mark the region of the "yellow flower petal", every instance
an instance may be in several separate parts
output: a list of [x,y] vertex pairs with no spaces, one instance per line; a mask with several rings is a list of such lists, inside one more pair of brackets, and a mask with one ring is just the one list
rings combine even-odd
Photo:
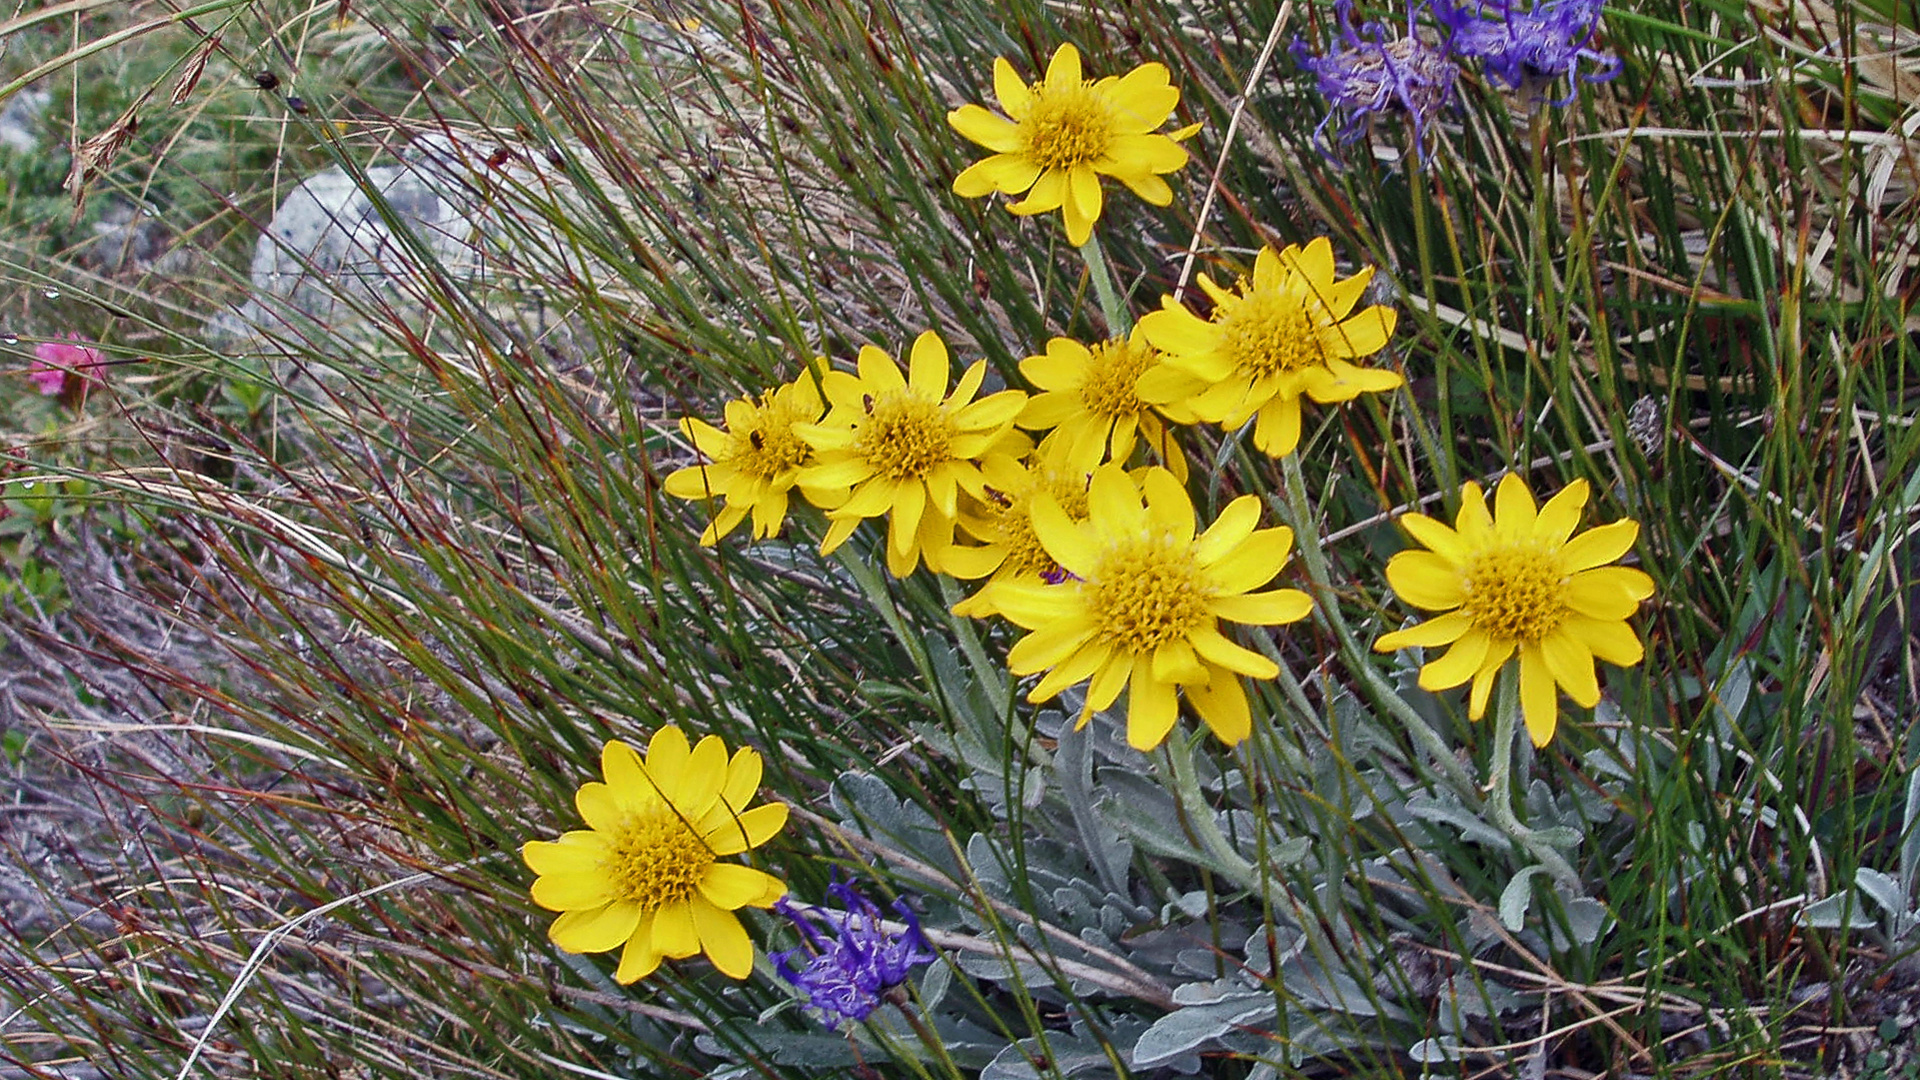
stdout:
[[1093,673],[1087,693],[1086,707],[1091,711],[1100,711],[1110,706],[1126,686],[1133,671],[1133,663],[1131,658],[1108,652],[1101,667]]
[[997,192],[1013,195],[1028,191],[1042,173],[1041,167],[1027,158],[1006,154],[1000,154],[979,161],[957,175],[953,184],[955,194],[968,198],[978,198]]
[[1061,208],[1067,197],[1068,187],[1068,174],[1058,169],[1048,169],[1041,172],[1027,192],[1026,199],[1008,205],[1009,211],[1018,215],[1032,215]]
[[1279,625],[1299,621],[1311,613],[1312,601],[1309,595],[1297,589],[1278,589],[1272,591],[1215,597],[1209,603],[1210,611],[1218,617],[1232,622],[1255,625]]
[[1526,484],[1517,473],[1509,472],[1502,480],[1495,491],[1495,532],[1501,539],[1509,541],[1530,537],[1535,523],[1536,509],[1533,497]]
[[639,905],[630,901],[615,901],[599,908],[563,912],[549,928],[549,939],[564,951],[577,954],[607,951],[619,947],[631,937],[641,918],[642,911]]
[[681,774],[678,787],[673,794],[673,806],[678,815],[688,820],[697,821],[704,817],[717,801],[727,776],[727,756],[724,743],[718,736],[706,735],[694,746]]
[[[1154,681],[1171,685],[1204,681],[1206,677],[1206,669],[1195,650],[1195,644],[1184,640],[1174,640],[1163,644],[1149,655],[1151,676]],[[1194,634],[1195,642],[1202,640],[1201,634]],[[1227,643],[1231,649],[1238,650],[1237,646]]]
[[[1257,679],[1271,679],[1278,675],[1278,666],[1274,661],[1239,645],[1228,639],[1216,629],[1207,629],[1193,633],[1193,647],[1201,657],[1215,667]],[[1186,679],[1179,681],[1192,682],[1198,679]]]
[[662,957],[652,944],[652,914],[646,914],[626,942],[615,976],[617,982],[625,986],[650,975],[659,967]]
[[993,77],[996,96],[1002,108],[1009,116],[1017,119],[1025,116],[1029,110],[1033,99],[1031,91],[1026,82],[1018,76],[1011,63],[1004,58],[995,58]]
[[1452,612],[1400,630],[1383,635],[1374,642],[1375,651],[1386,652],[1413,647],[1431,648],[1456,641],[1474,626],[1472,618],[1464,612]]
[[745,979],[752,971],[753,945],[740,921],[731,911],[722,910],[696,896],[688,905],[701,947],[716,970],[736,980]]
[[1418,682],[1423,689],[1432,690],[1449,689],[1466,682],[1474,676],[1491,644],[1491,640],[1485,632],[1475,628],[1462,635],[1443,656],[1426,664],[1420,671]]
[[1153,679],[1148,669],[1152,662],[1147,656],[1136,659],[1130,683],[1127,728],[1129,745],[1143,752],[1156,748],[1163,742],[1178,717],[1178,704],[1174,685]]
[[1261,533],[1257,534],[1206,568],[1208,577],[1214,585],[1216,595],[1250,592],[1268,583],[1278,574],[1290,557],[1290,549],[1282,544],[1260,542]]
[[1425,610],[1443,611],[1459,607],[1467,597],[1465,575],[1457,563],[1430,551],[1406,550],[1396,554],[1389,560],[1386,570],[1387,578],[1395,593],[1404,602]]
[[649,741],[646,757],[646,768],[653,778],[653,782],[662,786],[662,795],[671,798],[677,793],[674,789],[677,785],[669,786],[670,778],[676,778],[684,771],[691,756],[691,747],[685,734],[678,726],[666,725],[657,730]]
[[733,755],[729,762],[726,780],[722,789],[722,798],[727,805],[737,811],[745,807],[757,791],[763,774],[763,759],[757,751],[749,747],[740,747]]
[[1601,566],[1574,574],[1567,580],[1563,594],[1566,605],[1579,614],[1602,620],[1622,620],[1635,613],[1641,601],[1653,593],[1652,580],[1642,572],[1631,568],[1612,566]]
[[[1142,316],[1136,327],[1151,345],[1164,352],[1177,355],[1211,352],[1221,336],[1218,327],[1200,318],[1168,297],[1164,299],[1162,308]],[[1170,372],[1158,378],[1170,378],[1178,373]]]
[[1562,549],[1561,557],[1567,572],[1578,572],[1613,562],[1631,550],[1638,534],[1638,523],[1630,518],[1596,527],[1576,536]]
[[1007,655],[1008,668],[1013,675],[1023,676],[1054,666],[1064,660],[1092,637],[1096,629],[1090,617],[1083,613],[1078,612],[1067,618],[1050,621],[1028,634],[1013,645]]
[[1437,520],[1418,513],[1407,513],[1398,518],[1398,523],[1417,541],[1435,553],[1456,564],[1461,564],[1469,557],[1471,550],[1455,531]]
[[1248,698],[1244,688],[1238,679],[1225,672],[1216,672],[1206,685],[1191,685],[1186,688],[1187,698],[1203,721],[1222,743],[1233,746],[1247,738],[1251,730],[1251,718]]
[[1455,531],[1466,541],[1476,544],[1483,542],[1493,532],[1494,519],[1486,504],[1482,490],[1478,482],[1468,481],[1462,486],[1461,503],[1454,525]]
[[1112,649],[1096,642],[1089,642],[1054,666],[1028,694],[1027,699],[1031,704],[1050,700],[1066,689],[1090,678],[1112,658]]
[[1523,645],[1520,649],[1520,696],[1524,721],[1535,746],[1544,746],[1549,742],[1557,724],[1558,705],[1554,679],[1538,645]]
[[785,888],[778,878],[754,868],[734,863],[715,863],[699,883],[699,891],[713,906],[729,911],[754,904],[770,888]]
[[949,124],[964,137],[997,153],[1011,155],[1023,148],[1023,141],[1017,124],[978,105],[968,104],[948,113]]
[[1079,606],[1073,594],[1080,586],[1076,583],[1053,585],[1029,581],[1006,581],[996,587],[995,604],[1001,615],[1018,626],[1031,630],[1059,618],[1072,616]]
[[627,805],[606,784],[590,782],[578,789],[575,796],[575,805],[582,818],[593,829],[604,832],[614,829],[627,815]]
[[1585,647],[1599,659],[1620,666],[1631,666],[1640,663],[1644,657],[1644,645],[1632,628],[1622,621],[1606,621],[1574,616],[1563,624],[1566,632],[1577,637]]
[[[1301,438],[1302,422],[1298,397],[1276,397],[1258,411],[1253,441],[1256,447],[1270,456],[1283,457],[1294,452]],[[1230,424],[1231,418],[1222,418]]]
[[576,911],[596,909],[617,899],[610,882],[605,875],[597,871],[589,872],[568,872],[543,875],[535,879],[531,889],[531,897],[536,904],[551,911]]
[[652,946],[667,958],[679,959],[692,956],[701,951],[697,928],[695,924],[691,901],[683,901],[665,906],[655,913],[652,928]]
[[860,388],[864,396],[873,396],[906,389],[908,384],[896,361],[883,350],[873,344],[866,344],[859,350],[856,360]]
[[932,329],[919,334],[911,347],[908,386],[917,397],[938,402],[946,392],[951,372],[950,355],[944,341]]
[[1589,498],[1590,486],[1585,479],[1576,479],[1554,496],[1542,507],[1534,525],[1533,540],[1549,547],[1559,547],[1565,544],[1579,523],[1580,516]]
[[1083,81],[1080,56],[1076,47],[1069,43],[1062,43],[1057,49],[1050,61],[1045,78],[1046,85],[1051,88],[1062,88],[1075,86]]
[[1593,708],[1598,702],[1600,693],[1597,681],[1593,655],[1574,635],[1562,631],[1546,635],[1540,640],[1539,647],[1543,661],[1557,684],[1578,704],[1584,708]]
[[731,817],[717,828],[705,834],[703,839],[714,856],[727,856],[760,846],[783,828],[789,818],[789,809],[784,803],[767,803],[747,810]]
[[522,846],[521,853],[524,861],[537,875],[590,873],[597,869],[608,853],[608,847],[604,834],[589,830],[578,830],[562,834],[558,841],[529,841]]
[[[1263,506],[1258,496],[1246,495],[1237,498],[1228,504],[1199,538],[1193,553],[1196,561],[1203,566],[1210,565],[1249,539],[1254,534]],[[1263,543],[1277,545],[1291,551],[1292,532],[1283,526],[1263,532]]]

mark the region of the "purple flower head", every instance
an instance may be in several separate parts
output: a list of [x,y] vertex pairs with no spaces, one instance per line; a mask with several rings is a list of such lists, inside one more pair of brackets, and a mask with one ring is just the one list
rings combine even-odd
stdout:
[[[1535,0],[1531,10],[1519,10],[1504,0],[1475,0],[1471,7],[1455,5],[1451,0],[1434,0],[1435,17],[1449,32],[1448,48],[1458,57],[1484,59],[1488,72],[1515,90],[1530,82],[1550,81],[1566,74],[1577,81],[1598,82],[1616,77],[1622,67],[1617,57],[1588,47],[1598,26],[1604,0]],[[1583,60],[1595,69],[1583,74],[1578,71]],[[1563,105],[1572,100],[1572,93],[1557,103]]]
[[1323,144],[1323,131],[1343,109],[1347,118],[1335,134],[1338,141],[1347,142],[1360,138],[1371,115],[1395,111],[1409,117],[1421,155],[1425,154],[1427,124],[1450,99],[1458,68],[1448,52],[1423,40],[1415,30],[1415,7],[1409,5],[1406,35],[1392,38],[1378,21],[1355,25],[1351,0],[1336,0],[1334,10],[1340,33],[1325,55],[1315,56],[1302,38],[1295,40],[1291,49],[1298,63],[1316,77],[1317,87],[1333,108],[1314,132],[1315,144]]
[[[808,945],[770,956],[779,975],[800,990],[828,1030],[837,1029],[843,1021],[863,1021],[884,1002],[888,993],[905,982],[913,966],[931,962],[935,956],[912,911],[899,899],[892,905],[905,929],[897,933],[883,926],[880,909],[848,883],[835,880],[827,890],[842,903],[844,910],[795,905],[783,898],[773,908],[794,922]],[[804,968],[794,968],[793,957],[810,953]]]
[[34,349],[35,361],[28,369],[28,376],[40,394],[50,397],[60,396],[71,386],[76,388],[76,394],[90,383],[102,381],[98,371],[105,363],[99,350],[83,343],[89,339],[69,332],[63,340],[51,340],[39,343]]

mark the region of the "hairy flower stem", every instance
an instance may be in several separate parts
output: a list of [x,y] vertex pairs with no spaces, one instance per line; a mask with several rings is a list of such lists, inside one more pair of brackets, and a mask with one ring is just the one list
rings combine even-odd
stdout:
[[[849,548],[841,547],[836,554],[837,560],[853,579],[868,602],[880,616],[909,655],[918,671],[923,685],[936,688],[939,683],[927,649],[925,636],[909,626],[897,607],[882,572],[877,564],[863,559]],[[887,542],[883,536],[881,543]]]
[[[1166,740],[1165,753],[1170,769],[1173,791],[1190,834],[1200,845],[1206,854],[1208,868],[1231,881],[1236,887],[1257,892],[1261,886],[1261,876],[1257,868],[1234,848],[1219,828],[1201,790],[1193,764],[1194,745],[1177,735]],[[1196,733],[1195,739],[1207,738],[1206,732]]]
[[[973,672],[974,677],[983,684],[998,715],[1008,717],[1012,716],[1014,687],[1004,664],[990,661],[972,618],[949,614],[949,624],[955,639]],[[962,592],[951,578],[939,574],[937,580],[943,606],[949,612],[962,597]]]
[[1110,265],[1097,234],[1093,234],[1078,250],[1087,268],[1107,326],[1108,337],[1124,338],[1132,328],[1132,320],[1117,290]]
[[1289,517],[1297,539],[1296,545],[1315,600],[1314,611],[1338,639],[1341,651],[1350,669],[1357,674],[1377,706],[1392,714],[1444,775],[1449,784],[1471,804],[1478,801],[1479,791],[1474,779],[1456,757],[1444,739],[1408,704],[1377,670],[1370,652],[1356,639],[1341,610],[1338,592],[1332,581],[1328,563],[1318,544],[1319,533],[1308,501],[1296,453],[1280,458]]
[[1578,890],[1581,879],[1565,858],[1545,840],[1539,832],[1523,824],[1516,815],[1512,799],[1513,767],[1521,710],[1517,670],[1500,678],[1496,689],[1495,720],[1486,812],[1492,823],[1523,849],[1532,854],[1555,879]]

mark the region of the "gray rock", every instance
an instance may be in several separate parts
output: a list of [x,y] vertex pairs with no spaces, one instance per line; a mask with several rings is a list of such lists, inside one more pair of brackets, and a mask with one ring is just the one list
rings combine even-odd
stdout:
[[407,146],[398,163],[365,168],[360,177],[338,165],[309,177],[283,199],[256,245],[248,271],[254,296],[237,311],[215,318],[208,327],[220,336],[256,339],[281,335],[355,337],[370,326],[400,319],[412,326],[429,305],[421,291],[440,273],[474,297],[485,297],[490,314],[517,329],[531,318],[537,323],[525,336],[548,337],[541,279],[557,274],[601,276],[607,268],[568,265],[568,246],[559,242],[543,213],[527,204],[528,191],[562,199],[568,188],[521,148],[496,165],[496,147],[430,134]]
[[80,249],[80,259],[91,268],[107,275],[152,273],[177,274],[187,271],[193,262],[191,249],[184,245],[176,245],[173,231],[153,213],[123,199],[116,198],[107,204],[91,227],[94,236]]
[[42,135],[40,119],[51,101],[51,93],[45,89],[27,88],[15,93],[0,110],[0,145],[20,153],[31,153],[39,148]]

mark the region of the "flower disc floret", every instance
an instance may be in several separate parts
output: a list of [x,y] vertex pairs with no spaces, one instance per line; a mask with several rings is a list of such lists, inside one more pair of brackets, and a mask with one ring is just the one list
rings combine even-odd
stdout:
[[953,606],[953,613],[978,618],[998,613],[992,598],[998,583],[1015,580],[1061,581],[1067,574],[1047,553],[1032,524],[1032,508],[1036,499],[1045,495],[1073,521],[1084,521],[1088,512],[1088,473],[1042,452],[1023,461],[997,454],[982,462],[986,499],[963,499],[959,529],[979,543],[953,546],[943,557],[942,572],[967,581],[992,576],[978,592]]
[[1011,389],[974,400],[985,376],[985,360],[970,365],[949,394],[950,358],[947,348],[935,332],[927,330],[914,343],[907,373],[884,351],[870,344],[860,350],[856,373],[830,371],[821,380],[829,411],[819,423],[796,425],[796,433],[815,451],[815,463],[801,470],[796,481],[809,498],[831,509],[821,552],[830,553],[844,543],[862,520],[888,515],[887,563],[894,576],[905,577],[923,560],[937,571],[941,555],[952,545],[960,491],[982,498],[985,486],[979,465],[981,458],[1010,444],[1028,445],[1011,427],[1027,396]]
[[1198,131],[1197,125],[1168,134],[1156,133],[1176,108],[1180,97],[1163,65],[1150,62],[1123,76],[1084,80],[1078,50],[1066,43],[1055,51],[1043,80],[1028,85],[1004,58],[996,59],[993,76],[1001,115],[971,103],[949,113],[949,123],[964,137],[994,152],[955,177],[954,192],[973,199],[996,192],[1027,196],[1008,208],[1021,216],[1061,209],[1070,243],[1084,246],[1104,207],[1100,176],[1114,177],[1151,205],[1169,205],[1173,192],[1161,177],[1186,165],[1189,156],[1177,143]]
[[1400,523],[1427,549],[1403,551],[1389,561],[1386,574],[1397,595],[1412,606],[1445,614],[1379,638],[1375,650],[1451,645],[1446,653],[1421,667],[1420,686],[1437,691],[1470,682],[1469,714],[1481,719],[1498,672],[1517,657],[1521,708],[1535,745],[1548,743],[1557,725],[1557,687],[1586,709],[1599,703],[1595,659],[1624,666],[1641,662],[1645,649],[1625,620],[1655,591],[1652,579],[1640,570],[1609,565],[1630,550],[1639,527],[1629,518],[1573,535],[1590,492],[1585,480],[1576,480],[1537,511],[1530,490],[1512,473],[1498,485],[1495,512],[1489,514],[1481,488],[1472,481],[1463,486],[1461,509],[1452,528],[1421,514],[1404,515]]
[[750,806],[763,772],[759,753],[742,747],[729,758],[721,739],[709,735],[692,747],[678,727],[663,727],[651,739],[644,757],[620,739],[607,742],[601,758],[604,781],[581,786],[575,804],[589,828],[565,833],[556,841],[528,841],[521,855],[537,875],[531,890],[534,902],[559,914],[548,935],[562,950],[577,953],[623,950],[615,978],[626,984],[651,974],[665,958],[684,958],[703,953],[724,974],[740,980],[752,970],[753,946],[734,912],[743,907],[769,908],[786,893],[782,882],[761,870],[721,860],[765,843],[786,824],[788,809],[780,803]]
[[1162,467],[1144,470],[1138,483],[1120,466],[1108,463],[1092,475],[1086,522],[1074,522],[1049,496],[1036,497],[1032,513],[1035,530],[1047,553],[1070,575],[1056,582],[1011,581],[998,586],[993,600],[1005,618],[1031,631],[1008,652],[1009,669],[1017,676],[1046,672],[1027,697],[1040,703],[1085,680],[1089,684],[1080,724],[1128,690],[1128,740],[1142,751],[1160,745],[1176,721],[1181,693],[1220,740],[1235,745],[1251,732],[1251,711],[1240,676],[1269,680],[1279,673],[1274,662],[1226,638],[1220,622],[1273,625],[1299,621],[1312,609],[1307,594],[1291,589],[1254,591],[1278,574],[1290,554],[1292,533],[1284,527],[1257,529],[1261,503],[1251,495],[1234,500],[1204,533],[1195,536],[1195,511],[1180,481]]
[[1140,376],[1136,390],[1144,401],[1234,429],[1254,418],[1253,444],[1268,454],[1281,457],[1296,450],[1301,432],[1300,397],[1326,404],[1350,400],[1362,393],[1392,390],[1404,382],[1396,371],[1360,367],[1348,361],[1376,353],[1386,345],[1397,320],[1394,310],[1378,304],[1354,311],[1372,276],[1371,267],[1344,279],[1337,278],[1329,240],[1319,237],[1303,248],[1291,245],[1278,252],[1266,247],[1257,255],[1252,280],[1241,280],[1233,291],[1220,288],[1204,273],[1198,281],[1215,306],[1209,319],[1202,319],[1170,297],[1139,321],[1139,332],[1165,355],[1164,363]]
[[1042,392],[1033,395],[1017,421],[1020,427],[1035,431],[1052,431],[1049,441],[1058,441],[1066,463],[1085,472],[1106,460],[1125,463],[1139,440],[1144,440],[1177,475],[1185,477],[1185,461],[1162,419],[1189,424],[1196,418],[1183,409],[1158,410],[1140,397],[1138,385],[1142,377],[1162,364],[1162,357],[1137,328],[1125,338],[1110,339],[1091,346],[1066,338],[1050,339],[1044,354],[1029,357],[1021,362],[1021,374]]
[[730,401],[724,409],[724,431],[696,418],[683,418],[679,427],[708,462],[679,469],[665,477],[663,488],[670,496],[692,500],[723,500],[714,518],[700,539],[703,545],[713,545],[751,515],[755,540],[776,535],[784,523],[791,493],[803,467],[811,462],[812,449],[796,431],[796,425],[819,420],[825,408],[812,371],[796,381],[762,393],[758,398]]

